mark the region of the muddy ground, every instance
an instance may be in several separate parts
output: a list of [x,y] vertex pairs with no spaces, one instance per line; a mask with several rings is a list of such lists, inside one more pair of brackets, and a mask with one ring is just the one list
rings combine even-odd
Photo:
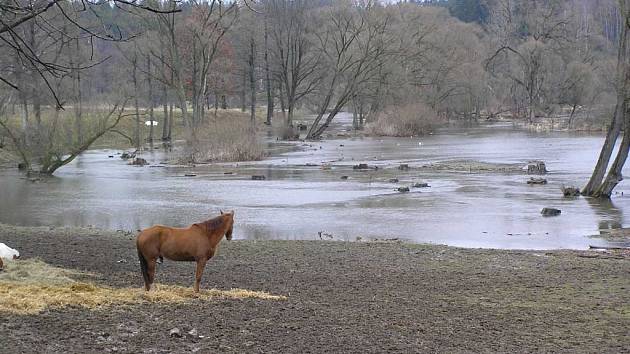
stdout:
[[[299,353],[316,352],[606,352],[630,352],[630,256],[571,251],[541,252],[461,249],[441,246],[381,242],[265,241],[223,241],[219,252],[206,269],[203,286],[222,289],[241,288],[288,296],[287,301],[249,300],[194,300],[188,304],[166,305],[148,304],[116,307],[93,311],[77,308],[49,310],[37,315],[0,314],[0,353],[100,352],[153,353],[188,352],[284,352]],[[111,286],[142,286],[133,235],[92,229],[23,228],[0,225],[0,241],[20,250],[24,258],[38,257],[50,264],[95,273],[94,281]],[[193,264],[166,261],[158,270],[158,282],[172,284],[192,284]],[[195,328],[200,336],[171,337],[168,332],[176,327],[184,333]]]

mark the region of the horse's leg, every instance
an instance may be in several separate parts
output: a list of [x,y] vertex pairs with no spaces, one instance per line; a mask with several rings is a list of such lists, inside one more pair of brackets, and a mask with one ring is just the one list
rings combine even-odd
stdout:
[[197,260],[196,273],[194,289],[195,292],[199,292],[200,283],[202,278],[202,276],[205,266],[207,262],[207,259],[199,259]]
[[156,269],[156,259],[150,259],[146,261],[148,262],[147,267],[149,281],[147,285],[146,283],[145,289],[146,287],[146,291],[149,291],[154,281]]

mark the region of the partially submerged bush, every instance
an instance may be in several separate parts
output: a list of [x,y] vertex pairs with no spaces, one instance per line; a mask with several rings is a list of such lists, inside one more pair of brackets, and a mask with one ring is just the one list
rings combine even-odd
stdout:
[[256,133],[252,129],[249,120],[244,118],[235,116],[228,118],[216,120],[199,129],[197,133],[197,143],[192,147],[193,153],[187,155],[192,161],[185,162],[219,162],[250,161],[261,160],[265,155],[264,147]]
[[381,136],[403,136],[422,135],[430,132],[438,125],[439,120],[436,112],[424,104],[420,103],[415,103],[402,106],[397,106],[389,108],[379,114],[374,122],[367,124],[366,130],[369,134]]

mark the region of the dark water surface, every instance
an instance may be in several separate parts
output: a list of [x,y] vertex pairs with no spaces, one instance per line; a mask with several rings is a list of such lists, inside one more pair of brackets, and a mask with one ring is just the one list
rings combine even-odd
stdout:
[[[630,226],[630,196],[627,183],[622,182],[611,202],[563,198],[560,192],[561,185],[582,185],[587,181],[603,141],[603,136],[578,135],[561,132],[534,133],[516,129],[507,123],[467,129],[447,129],[434,135],[418,138],[337,138],[308,145],[297,143],[292,148],[269,142],[270,158],[260,162],[189,167],[131,167],[119,158],[107,158],[118,150],[95,150],[84,153],[71,164],[59,170],[53,178],[34,183],[22,178],[16,170],[0,170],[0,222],[20,225],[93,226],[110,229],[136,230],[156,223],[181,226],[205,219],[223,209],[236,209],[235,237],[251,239],[318,239],[320,230],[338,240],[397,238],[467,247],[517,248],[538,249],[567,248],[579,249],[606,242],[585,237],[597,233],[600,228]],[[494,163],[523,163],[534,159],[544,160],[550,172],[546,186],[530,186],[525,183],[530,176],[520,173],[434,171],[412,168],[436,162],[470,160]],[[398,187],[421,181],[432,186],[403,194],[394,191]],[[141,155],[155,166],[167,158],[163,152],[156,150]],[[352,171],[352,164],[367,162],[382,168],[365,172]],[[556,207],[562,210],[561,216],[545,218],[540,215],[542,207]],[[333,161],[331,171],[306,165]],[[251,181],[251,175],[266,175],[266,181]],[[402,162],[412,167],[408,172],[396,168]],[[184,177],[184,173],[195,173],[197,177]],[[398,183],[388,182],[393,177],[400,179]],[[348,123],[345,115],[340,123]]]

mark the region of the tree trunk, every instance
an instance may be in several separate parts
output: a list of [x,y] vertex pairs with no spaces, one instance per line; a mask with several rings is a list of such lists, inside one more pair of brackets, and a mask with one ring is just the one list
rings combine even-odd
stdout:
[[283,117],[284,118],[286,119],[286,105],[282,88],[282,85],[280,85],[279,90],[279,98],[280,102],[281,110]]
[[169,127],[168,129],[170,122],[169,123],[168,108],[168,95],[166,85],[163,85],[162,90],[163,88],[163,112],[162,133],[162,141],[166,141],[168,140],[169,132]]
[[630,114],[625,110],[626,106],[624,103],[624,130],[623,139],[616,157],[606,177],[603,182],[592,195],[593,197],[608,198],[611,196],[613,190],[619,182],[623,181],[622,169],[627,159],[630,148]]
[[[75,94],[76,92],[75,113],[75,122],[77,138],[76,140],[79,144],[83,144],[82,109],[82,95],[81,78],[81,74],[80,70],[76,70],[76,89]],[[80,52],[79,44],[79,40],[76,39],[76,52],[77,56]]]
[[274,109],[274,101],[272,89],[272,84],[271,79],[269,62],[268,55],[268,30],[267,21],[265,17],[264,30],[264,37],[265,51],[264,55],[265,67],[265,79],[266,83],[267,103],[267,111],[266,124],[271,126],[272,122]]
[[577,107],[577,103],[574,103],[572,107],[572,111],[571,111],[567,126],[568,129],[570,130],[574,116]]
[[153,91],[151,75],[151,61],[150,56],[147,55],[147,81],[149,93],[149,116],[150,124],[149,141],[152,146],[154,138],[154,128],[153,124],[154,120],[154,104]]
[[[617,101],[612,121],[607,133],[605,141],[601,151],[595,168],[589,181],[582,191],[583,195],[592,196],[600,186],[607,168],[625,116],[627,94],[630,87],[628,65],[628,23],[620,33],[619,40],[619,47],[616,78],[617,82]],[[619,2],[621,11],[625,20],[624,23],[627,23],[627,12],[628,0],[620,0]],[[611,181],[620,176],[611,176],[608,183],[609,186]],[[624,128],[630,130],[629,125]]]
[[254,39],[252,36],[250,39],[249,68],[250,97],[250,120],[252,132],[255,132],[256,122],[255,123],[256,113],[256,92],[255,69],[255,44]]
[[132,78],[134,90],[134,101],[135,117],[134,136],[135,148],[139,151],[141,146],[140,139],[140,119],[138,99],[138,93],[137,70],[137,59],[135,56],[132,63],[133,67],[132,68]]
[[247,71],[246,69],[242,71],[242,79],[240,93],[241,106],[241,110],[242,112],[246,112],[246,90],[248,78],[247,80]]
[[172,141],[172,134],[174,121],[174,117],[173,113],[174,109],[174,105],[171,103],[169,108],[168,129],[167,141]]

